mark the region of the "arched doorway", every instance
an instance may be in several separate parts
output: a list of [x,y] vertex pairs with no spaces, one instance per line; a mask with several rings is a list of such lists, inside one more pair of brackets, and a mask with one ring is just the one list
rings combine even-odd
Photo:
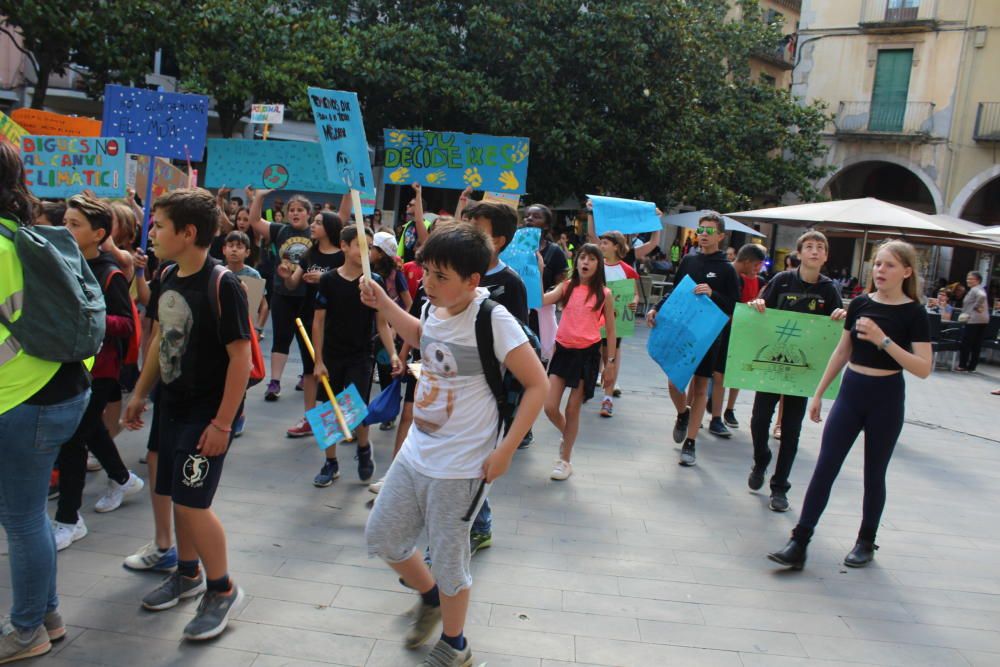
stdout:
[[1000,175],[989,181],[977,190],[969,199],[964,206],[958,217],[987,226],[1000,225]]
[[826,187],[831,197],[836,200],[872,197],[929,214],[937,213],[934,196],[925,183],[911,170],[901,165],[883,161],[863,161],[846,167],[832,177]]

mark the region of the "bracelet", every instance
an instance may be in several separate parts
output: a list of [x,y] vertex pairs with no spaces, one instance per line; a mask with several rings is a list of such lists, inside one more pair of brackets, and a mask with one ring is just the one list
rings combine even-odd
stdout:
[[232,433],[232,427],[228,427],[220,426],[214,418],[210,421],[210,425],[219,431],[225,433]]

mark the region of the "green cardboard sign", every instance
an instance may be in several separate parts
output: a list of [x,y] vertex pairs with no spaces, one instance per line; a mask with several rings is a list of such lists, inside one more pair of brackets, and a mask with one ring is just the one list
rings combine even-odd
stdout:
[[[734,314],[728,352],[725,379],[725,386],[786,395],[812,397],[819,384],[828,362],[842,335],[844,322],[831,320],[828,316],[816,315],[773,309],[768,309],[762,314],[749,306],[738,304]],[[835,398],[839,390],[840,380],[839,374],[824,394],[824,398]]]
[[[614,309],[616,321],[616,337],[622,338],[634,336],[635,328],[635,313],[629,306],[635,296],[635,279],[625,279],[611,282],[606,284],[612,294],[614,301]],[[606,332],[603,326],[601,330],[602,337],[606,337]]]

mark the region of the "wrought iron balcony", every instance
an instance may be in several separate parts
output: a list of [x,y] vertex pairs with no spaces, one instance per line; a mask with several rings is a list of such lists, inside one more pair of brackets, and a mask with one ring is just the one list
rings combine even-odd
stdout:
[[1000,142],[1000,102],[981,102],[978,106],[975,128],[973,137],[975,141],[992,142]]
[[889,32],[933,30],[938,24],[937,0],[863,0],[859,25],[863,30]]
[[790,70],[794,68],[794,63],[795,35],[786,36],[786,41],[774,49],[768,51],[762,50],[755,53],[755,57],[768,63],[785,70]]
[[933,119],[934,104],[929,102],[863,102],[841,101],[834,122],[837,135],[846,138],[903,141],[925,141],[934,136]]

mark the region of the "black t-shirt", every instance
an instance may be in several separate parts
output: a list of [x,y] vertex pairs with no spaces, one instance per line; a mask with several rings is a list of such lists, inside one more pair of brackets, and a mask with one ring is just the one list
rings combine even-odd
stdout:
[[[285,223],[269,223],[269,240],[278,249],[277,256],[277,263],[287,258],[294,264],[300,263],[307,252],[312,246],[312,240],[308,229],[298,230]],[[282,279],[276,279],[274,289],[276,294],[290,296],[304,296],[307,292],[305,284],[301,284],[294,290],[288,290]]]
[[851,363],[872,368],[890,370],[901,370],[901,365],[879,346],[881,341],[871,342],[860,340],[854,327],[858,317],[867,317],[874,321],[891,340],[905,350],[912,352],[912,343],[930,341],[928,317],[924,307],[916,302],[894,305],[878,303],[866,294],[853,299],[848,306],[844,329],[850,332],[852,343]]
[[[336,252],[327,254],[320,251],[318,245],[313,245],[299,261],[304,273],[316,271],[325,274],[338,268],[344,264],[344,253],[338,249]],[[306,286],[306,298],[300,316],[307,323],[311,322],[313,315],[318,283],[311,284],[303,282]]]
[[[678,285],[684,276],[690,276],[696,285],[704,283],[709,285],[712,289],[711,300],[725,313],[731,316],[740,297],[740,289],[739,278],[731,263],[727,260],[724,252],[720,251],[707,255],[701,253],[685,256],[681,261],[674,279],[675,285]],[[664,296],[656,306],[656,310],[660,310],[669,296]]]
[[[106,305],[106,315],[111,316],[132,319],[132,308],[129,290],[129,282],[110,253],[102,252],[96,258],[87,260],[88,265],[99,283],[103,292]],[[114,345],[119,359],[123,358],[128,344],[128,338],[116,337],[107,332],[104,339],[104,346]]]
[[161,382],[161,400],[180,415],[211,418],[217,412],[224,393],[229,360],[226,345],[234,341],[250,339],[250,327],[246,294],[238,278],[228,270],[223,276],[219,286],[220,317],[213,311],[209,295],[212,266],[219,263],[208,257],[203,268],[192,276],[180,277],[176,268],[167,271],[159,288],[159,296],[151,316],[159,322],[161,341],[159,355]]
[[568,262],[565,254],[557,244],[548,241],[541,253],[543,262],[542,283],[543,293],[549,291],[557,284],[568,269]]
[[[360,277],[350,281],[341,276],[339,271],[334,270],[324,274],[320,280],[315,300],[315,310],[326,310],[323,347],[322,353],[324,361],[347,359],[354,357],[371,357],[373,353],[373,335],[375,331],[376,311],[361,303],[359,285]],[[371,277],[382,286],[384,284],[380,276],[374,272]]]
[[763,295],[766,307],[805,313],[829,315],[835,310],[844,306],[837,286],[828,277],[821,275],[816,283],[809,283],[802,280],[798,268],[781,272],[774,276],[765,288]]
[[505,265],[502,270],[483,276],[480,282],[480,286],[488,289],[490,293],[490,298],[506,308],[514,317],[524,324],[528,324],[528,311],[526,289],[522,280],[518,274]]

